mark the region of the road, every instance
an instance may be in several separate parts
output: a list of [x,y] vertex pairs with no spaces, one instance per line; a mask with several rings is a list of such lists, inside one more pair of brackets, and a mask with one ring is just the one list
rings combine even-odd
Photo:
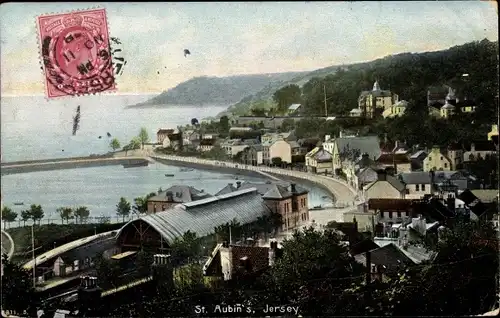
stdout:
[[141,163],[147,160],[147,158],[140,156],[128,157],[97,157],[81,158],[83,157],[60,159],[51,159],[35,161],[13,162],[1,163],[1,173],[2,175],[40,171],[81,168],[111,165],[134,164]]
[[347,207],[340,209],[330,208],[322,210],[310,210],[310,219],[315,220],[318,225],[325,225],[330,221],[334,220],[339,222],[343,220],[343,213],[353,210],[361,201],[357,200],[357,191],[351,187],[344,181],[334,177],[315,174],[300,171],[262,166],[254,166],[235,163],[217,161],[213,160],[201,159],[193,157],[184,157],[168,155],[151,155],[151,159],[161,159],[175,162],[175,161],[215,167],[228,168],[243,170],[255,171],[260,173],[284,176],[305,180],[318,184],[326,189],[335,197],[337,202],[341,202],[346,203]]
[[6,232],[2,229],[1,232],[1,251],[2,255],[5,254],[7,254],[9,259],[11,258],[14,252],[14,242],[11,236]]

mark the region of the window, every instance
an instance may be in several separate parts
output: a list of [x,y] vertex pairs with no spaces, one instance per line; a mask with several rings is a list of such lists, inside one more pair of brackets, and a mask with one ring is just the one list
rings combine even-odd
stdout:
[[415,188],[416,191],[420,191],[419,186],[419,184],[417,184],[416,183]]
[[431,159],[433,158],[429,156],[428,159],[429,157],[429,161],[433,160]]
[[156,204],[154,204],[153,207],[153,212],[156,212]]
[[444,163],[444,167],[447,168],[448,164],[447,166],[447,163]]
[[425,188],[425,184],[422,184],[421,186],[421,190],[423,191],[427,190]]
[[166,208],[166,206],[164,205],[162,205],[162,210],[165,210]]
[[393,217],[393,213],[394,212],[390,211],[387,213],[389,214],[389,218],[392,219]]
[[397,217],[400,218],[401,218],[401,211],[397,211]]

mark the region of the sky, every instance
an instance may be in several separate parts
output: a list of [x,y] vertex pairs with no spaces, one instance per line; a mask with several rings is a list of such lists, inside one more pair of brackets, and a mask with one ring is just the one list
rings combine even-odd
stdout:
[[[220,76],[297,71],[311,71],[323,67],[367,61],[398,53],[434,51],[486,38],[493,41],[498,40],[498,9],[495,1],[439,1],[371,2],[225,2],[149,3],[1,3],[0,8],[0,62],[2,95],[38,95],[44,93],[44,80],[40,65],[36,20],[39,15],[99,7],[106,9],[110,36],[119,38],[122,42],[123,56],[127,61],[123,74],[117,80],[120,94],[155,93],[169,89],[188,79],[199,76]],[[191,54],[184,58],[183,49],[189,49]]]

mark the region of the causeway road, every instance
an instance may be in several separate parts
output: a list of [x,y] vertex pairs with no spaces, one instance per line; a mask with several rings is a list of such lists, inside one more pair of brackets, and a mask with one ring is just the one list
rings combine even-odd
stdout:
[[2,255],[6,253],[9,259],[11,258],[14,252],[14,242],[11,236],[6,232],[2,229],[1,232],[1,251]]
[[315,174],[299,171],[263,166],[254,166],[235,163],[203,159],[192,157],[187,157],[168,155],[150,155],[151,158],[160,162],[175,164],[175,162],[190,163],[194,165],[217,167],[252,171],[259,172],[266,174],[277,175],[305,180],[315,183],[321,186],[331,193],[335,198],[337,202],[343,202],[348,203],[346,207],[342,208],[330,208],[322,210],[310,210],[311,219],[315,219],[317,224],[325,224],[332,220],[339,221],[343,221],[343,213],[354,210],[357,204],[362,203],[357,198],[357,191],[342,180],[334,177]]

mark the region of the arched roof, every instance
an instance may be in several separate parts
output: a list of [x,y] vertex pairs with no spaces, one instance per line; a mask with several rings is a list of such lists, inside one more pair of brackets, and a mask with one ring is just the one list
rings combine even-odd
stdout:
[[255,221],[260,217],[271,212],[255,188],[249,188],[214,197],[181,204],[165,211],[147,215],[131,221],[124,225],[118,235],[118,240],[126,228],[135,227],[134,223],[142,221],[146,223],[159,233],[167,243],[172,243],[174,239],[181,236],[188,231],[195,232],[198,237],[202,237],[213,233],[215,227],[228,223],[235,219],[241,224],[247,224]]

